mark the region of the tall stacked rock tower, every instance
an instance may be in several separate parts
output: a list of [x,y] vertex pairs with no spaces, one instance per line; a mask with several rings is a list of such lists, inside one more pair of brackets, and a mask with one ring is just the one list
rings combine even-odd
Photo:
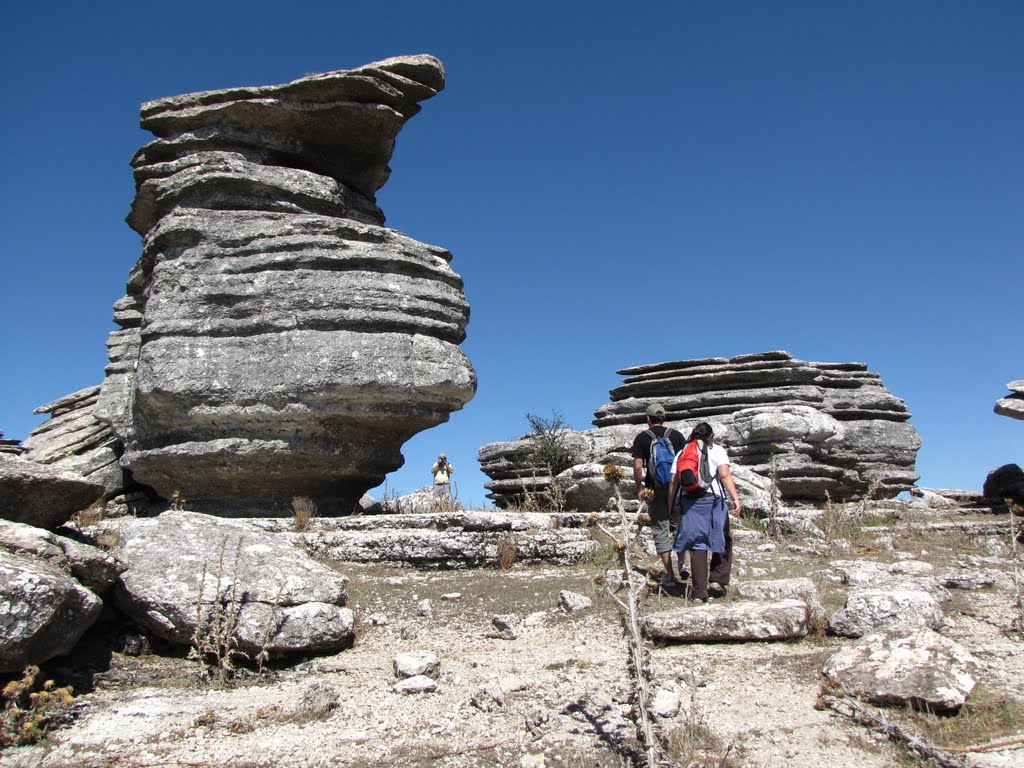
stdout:
[[126,444],[123,461],[137,479],[168,499],[177,490],[198,510],[231,515],[284,514],[293,496],[312,496],[322,514],[347,513],[361,494],[403,463],[399,447],[414,434],[444,421],[473,397],[476,372],[460,349],[469,315],[461,279],[449,266],[451,253],[386,228],[374,194],[386,182],[396,135],[424,101],[444,88],[442,63],[429,55],[388,59],[357,69],[310,76],[286,84],[195,93],[149,102],[141,107],[142,126],[157,136],[133,158],[137,192],[127,223],[144,237],[142,255],[129,277],[126,296],[115,304],[115,320],[122,328],[108,338],[110,363],[96,412]]

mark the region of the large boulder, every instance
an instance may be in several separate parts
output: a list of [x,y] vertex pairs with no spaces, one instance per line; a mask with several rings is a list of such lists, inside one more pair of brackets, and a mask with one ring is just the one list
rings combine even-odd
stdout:
[[171,643],[187,645],[216,629],[233,634],[239,650],[252,656],[265,651],[272,655],[331,652],[350,646],[353,636],[353,613],[345,606],[347,599],[347,578],[320,564],[282,538],[241,523],[183,511],[169,511],[150,519],[123,520],[116,523],[122,541],[121,558],[128,568],[120,577],[116,589],[117,606],[130,618]]
[[1007,464],[994,469],[988,474],[984,483],[982,493],[985,498],[997,503],[1001,503],[1010,498],[1019,504],[1024,504],[1024,471],[1018,464]]
[[137,192],[128,223],[143,236],[142,256],[128,278],[127,295],[115,304],[114,320],[122,326],[108,340],[110,364],[95,412],[125,444],[122,462],[137,480],[167,498],[179,490],[195,510],[230,516],[288,515],[292,497],[311,497],[321,515],[350,514],[363,493],[403,464],[400,448],[414,434],[445,421],[475,394],[476,373],[460,349],[469,315],[461,278],[450,268],[451,253],[386,228],[374,195],[387,179],[396,135],[424,101],[444,87],[444,69],[432,56],[409,56],[382,61],[358,69],[309,76],[283,85],[229,89],[164,98],[142,105],[142,127],[158,136],[133,158]]
[[0,548],[0,673],[19,672],[28,664],[37,664],[68,653],[85,632],[98,618],[102,609],[102,601],[55,565],[31,556],[13,553]]
[[60,470],[6,453],[0,453],[0,518],[52,530],[66,522],[77,512],[86,508],[103,496],[104,487],[72,472]]
[[[788,352],[778,351],[733,357],[687,360],[638,366],[619,371],[625,382],[610,392],[612,402],[596,409],[593,429],[567,436],[577,448],[583,476],[574,468],[559,477],[571,480],[569,498],[582,512],[603,509],[611,492],[602,488],[594,468],[609,463],[631,467],[630,449],[634,436],[645,427],[646,407],[659,402],[667,411],[666,423],[687,435],[700,420],[713,426],[717,440],[728,448],[733,466],[746,468],[762,480],[745,479],[741,494],[759,513],[771,507],[778,515],[779,497],[786,502],[819,502],[892,497],[916,483],[915,459],[921,443],[904,402],[886,389],[879,375],[860,363],[824,363],[796,360]],[[492,479],[486,486],[497,506],[519,503],[524,493],[543,493],[553,480],[544,468],[532,460],[530,436],[519,440],[482,446],[478,455],[482,471]]]
[[840,650],[827,661],[823,670],[825,676],[841,684],[846,691],[870,703],[883,705],[910,706],[931,711],[960,709],[975,686],[976,661],[965,648],[928,628],[903,625],[887,628],[871,634]]
[[47,561],[75,579],[94,593],[101,594],[113,585],[117,577],[124,569],[124,565],[115,557],[97,547],[49,531],[24,524],[0,520],[0,548],[14,554],[28,555]]

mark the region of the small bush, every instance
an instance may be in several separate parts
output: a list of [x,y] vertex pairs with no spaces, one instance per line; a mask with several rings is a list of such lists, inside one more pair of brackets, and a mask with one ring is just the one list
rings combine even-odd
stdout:
[[26,667],[21,679],[9,682],[2,690],[3,710],[0,714],[0,747],[32,744],[45,737],[55,715],[66,709],[71,704],[73,690],[71,686],[56,688],[53,680],[47,680],[34,692],[40,669],[36,666]]
[[528,437],[533,445],[531,458],[536,464],[547,468],[552,477],[579,463],[579,452],[570,439],[572,432],[566,425],[563,414],[553,410],[551,419],[530,413],[525,416],[532,430]]
[[317,509],[314,501],[310,498],[306,496],[297,496],[292,499],[291,504],[294,516],[293,521],[293,530],[297,532],[305,532],[309,527],[310,523],[316,516]]
[[518,559],[518,552],[516,546],[514,534],[508,533],[504,533],[499,539],[497,543],[497,564],[499,569],[503,571],[510,570]]

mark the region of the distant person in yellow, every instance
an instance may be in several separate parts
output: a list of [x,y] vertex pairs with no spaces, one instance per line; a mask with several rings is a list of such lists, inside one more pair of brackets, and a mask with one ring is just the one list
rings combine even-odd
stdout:
[[454,468],[447,460],[445,453],[440,453],[437,460],[432,467],[431,470],[433,477],[433,498],[438,499],[451,500],[451,476],[454,472]]

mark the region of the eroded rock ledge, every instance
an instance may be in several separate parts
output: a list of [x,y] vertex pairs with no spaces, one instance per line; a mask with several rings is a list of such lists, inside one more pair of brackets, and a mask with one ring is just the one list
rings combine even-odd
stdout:
[[[890,498],[918,480],[914,462],[921,443],[904,402],[886,389],[879,375],[860,363],[822,363],[797,360],[783,350],[729,358],[696,359],[639,366],[618,371],[625,383],[611,391],[611,402],[595,411],[595,429],[565,435],[578,448],[579,463],[558,476],[569,507],[583,510],[602,509],[611,494],[601,472],[605,462],[630,468],[629,450],[636,433],[645,426],[645,409],[655,401],[667,410],[666,423],[687,434],[699,420],[711,423],[748,488],[740,488],[745,497],[765,495],[758,481],[774,478],[785,502],[843,501],[865,497]],[[548,471],[531,460],[531,441],[523,440],[485,445],[478,454],[482,469],[492,480],[486,485],[494,502],[503,507],[521,500],[526,493],[542,492],[552,484]],[[632,498],[632,476],[628,468],[621,489],[626,498]]]
[[421,102],[444,87],[444,69],[432,56],[408,56],[271,86],[227,89],[161,99],[142,105],[142,125],[158,137],[135,155],[136,198],[127,222],[143,236],[143,254],[129,276],[126,296],[115,304],[115,321],[122,327],[108,338],[110,364],[95,412],[124,443],[123,466],[166,499],[179,490],[193,509],[231,516],[287,514],[290,500],[299,495],[313,497],[321,514],[347,514],[363,493],[403,463],[399,447],[414,434],[444,421],[474,395],[476,374],[460,348],[469,314],[460,276],[450,268],[451,253],[386,228],[373,194],[386,182],[396,135]]

